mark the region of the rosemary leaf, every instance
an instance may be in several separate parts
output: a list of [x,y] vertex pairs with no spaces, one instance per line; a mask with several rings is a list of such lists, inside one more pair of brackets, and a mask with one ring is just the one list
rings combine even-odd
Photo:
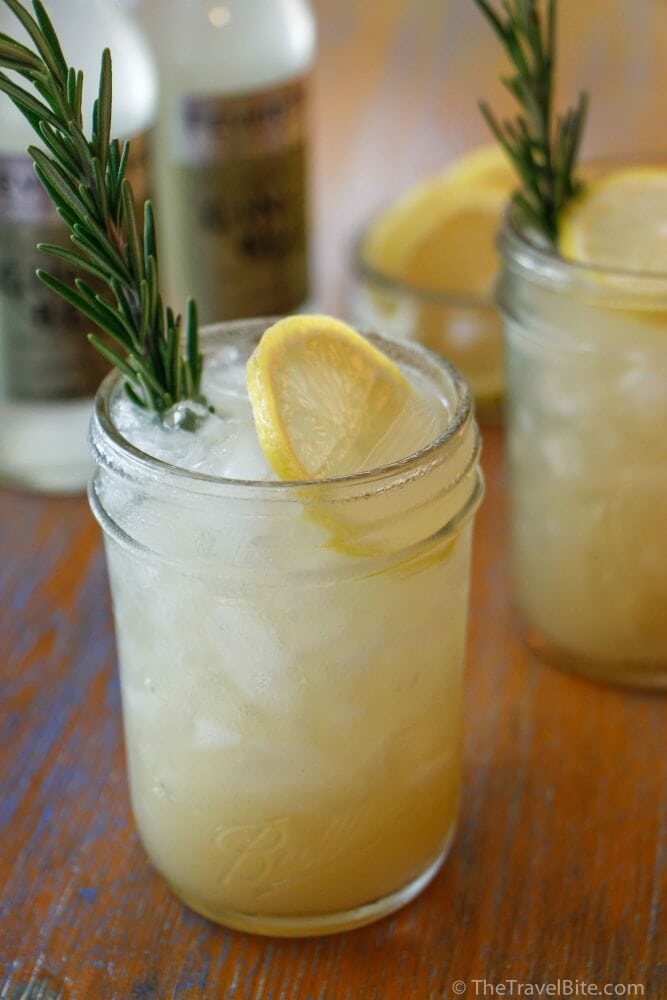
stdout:
[[149,321],[153,323],[160,307],[159,284],[157,265],[155,257],[149,256],[147,262],[148,307]]
[[109,146],[111,138],[112,92],[112,67],[110,53],[108,49],[103,53],[98,103],[98,133],[97,152],[102,168],[106,167]]
[[0,32],[0,61],[5,65],[5,59],[16,61],[19,72],[25,72],[28,68],[38,72],[42,69],[42,61],[29,48],[8,36],[4,33]]
[[164,397],[166,406],[170,406],[172,401],[169,393],[165,391],[164,386],[158,381],[145,362],[141,361],[133,354],[128,354],[128,363],[135,373],[143,378],[157,397]]
[[104,281],[108,280],[106,270],[68,249],[55,245],[41,243],[36,246],[39,250],[65,262],[75,268],[83,270],[95,276]]
[[144,259],[147,272],[149,268],[149,261],[152,257],[156,268],[157,262],[157,248],[155,230],[154,210],[151,203],[147,202],[145,206],[144,217]]
[[196,373],[199,367],[201,359],[199,352],[197,334],[198,323],[197,308],[194,299],[190,298],[187,303],[186,334],[186,352],[190,369]]
[[58,205],[64,205],[80,222],[85,224],[88,213],[87,206],[82,202],[78,193],[73,190],[62,169],[56,165],[56,161],[50,158],[39,149],[31,146],[29,150],[36,165],[37,174],[53,200]]
[[67,140],[64,136],[46,123],[41,123],[40,132],[42,139],[49,149],[52,154],[63,166],[70,173],[76,172],[78,164],[72,151],[68,146]]
[[98,294],[95,299],[99,312],[100,319],[98,321],[98,325],[111,335],[128,350],[134,350],[134,331],[124,320],[110,304]]
[[127,321],[129,326],[133,328],[136,340],[135,345],[135,350],[138,350],[138,335],[135,326],[135,315],[129,302],[127,296],[126,287],[123,280],[112,277],[109,282],[110,287],[113,293],[119,313]]
[[[104,357],[114,366],[118,368],[123,374],[131,380],[135,380],[135,373],[133,370],[120,355],[106,344],[95,334],[88,334],[88,342]],[[137,396],[137,400],[141,406],[146,406],[146,403]]]
[[145,407],[145,403],[137,393],[134,389],[129,381],[125,381],[124,388],[126,394],[131,401],[137,406],[142,408]]
[[[0,73],[0,87],[22,112],[28,111],[38,121],[37,130],[42,120],[55,127],[59,127],[59,119],[51,112],[48,107],[23,88],[9,79],[4,73]],[[13,64],[11,68],[16,68]]]
[[92,233],[75,221],[71,227],[72,231],[71,241],[87,254],[91,260],[103,263],[108,273],[106,279],[109,284],[111,278],[115,278],[120,281],[126,283],[131,280],[129,270],[121,254],[112,246],[108,246],[102,241],[96,238],[94,233]]
[[47,286],[84,315],[94,323],[98,325],[98,310],[91,304],[81,295],[63,282],[39,268],[36,273],[38,278]]
[[122,183],[121,190],[123,217],[127,235],[128,255],[132,272],[137,283],[142,282],[145,278],[145,272],[142,248],[139,236],[139,230],[133,193],[129,181],[125,178]]
[[99,209],[105,226],[108,231],[110,220],[110,213],[108,193],[106,187],[104,173],[104,166],[99,158],[96,156],[92,158],[93,173],[95,188],[99,197]]
[[68,67],[58,38],[41,0],[33,0],[33,6],[36,16],[36,20],[45,43],[48,47],[58,69],[59,73],[61,79],[66,78],[68,73]]
[[[45,66],[55,79],[60,79],[63,71],[64,59],[62,64],[54,54],[49,41],[38,21],[34,20],[18,0],[3,0],[12,11],[32,39]],[[38,0],[34,0],[34,6],[36,13],[39,8],[39,15],[43,18],[45,23],[49,23],[51,32],[55,34],[44,9]]]

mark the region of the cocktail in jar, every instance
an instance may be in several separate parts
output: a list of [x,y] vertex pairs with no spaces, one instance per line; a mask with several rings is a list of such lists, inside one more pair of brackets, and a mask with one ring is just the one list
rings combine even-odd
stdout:
[[564,666],[603,679],[634,685],[667,687],[667,313],[667,171],[656,168],[626,168],[592,180],[562,220],[559,253],[534,239],[513,213],[508,217],[502,236],[504,267],[500,296],[506,331],[509,410],[509,450],[513,507],[511,530],[517,600],[529,641],[539,653]]
[[474,0],[505,50],[512,70],[501,79],[519,107],[514,119],[498,119],[483,101],[481,110],[515,170],[518,185],[501,236],[503,267],[498,296],[505,326],[512,543],[516,597],[528,641],[542,656],[570,669],[613,682],[650,687],[667,687],[667,251],[667,167],[637,166],[580,170],[577,160],[589,105],[585,93],[565,112],[556,111],[555,86],[557,0],[541,5],[538,0]]
[[100,391],[92,433],[98,468],[90,489],[93,509],[104,529],[116,622],[131,795],[136,820],[148,854],[175,892],[194,909],[228,926],[267,934],[300,935],[343,930],[383,916],[413,898],[438,870],[453,838],[459,799],[462,677],[472,521],[481,493],[476,432],[468,389],[453,369],[419,348],[371,337],[371,342],[331,319],[307,317],[282,321],[267,331],[264,321],[219,326],[207,332],[203,388],[215,414],[187,404],[175,408],[170,426],[132,405],[113,376]]

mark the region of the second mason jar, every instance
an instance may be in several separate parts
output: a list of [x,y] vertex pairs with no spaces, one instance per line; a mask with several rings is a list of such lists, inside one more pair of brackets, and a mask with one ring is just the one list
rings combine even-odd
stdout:
[[539,654],[569,669],[612,682],[647,687],[667,687],[667,275],[627,273],[596,269],[564,260],[529,237],[510,213],[501,236],[503,272],[498,296],[505,321],[510,470],[512,503],[511,530],[516,597],[527,639]]

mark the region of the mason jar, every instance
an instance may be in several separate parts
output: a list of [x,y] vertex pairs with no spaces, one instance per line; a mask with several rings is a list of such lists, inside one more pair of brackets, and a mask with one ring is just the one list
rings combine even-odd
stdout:
[[[237,929],[275,935],[311,935],[344,930],[379,918],[411,900],[434,876],[449,849],[456,823],[460,778],[462,672],[466,629],[471,531],[482,492],[478,437],[467,386],[453,368],[419,348],[372,338],[389,355],[428,382],[448,412],[447,428],[421,452],[384,468],[339,479],[299,483],[226,480],[182,470],[141,453],[117,432],[110,405],[120,387],[117,375],[109,376],[98,394],[91,432],[97,468],[90,489],[91,506],[104,532],[114,608],[131,798],[138,828],[150,859],[182,901],[211,919]],[[231,342],[248,357],[268,322],[254,321],[212,327],[203,340],[208,354]]]
[[501,237],[503,268],[498,294],[505,325],[509,464],[512,505],[511,533],[516,599],[527,641],[540,656],[563,667],[602,680],[643,687],[667,687],[667,275],[604,270],[564,260],[526,234],[512,212],[508,215]]
[[367,238],[377,223],[378,215],[368,225],[357,241],[354,251],[349,297],[350,311],[355,322],[361,329],[375,329],[392,338],[418,342],[449,360],[461,371],[473,393],[477,418],[486,423],[496,423],[502,411],[503,387],[503,347],[501,322],[491,295],[461,290],[457,292],[426,290],[383,271],[370,261],[366,249]]

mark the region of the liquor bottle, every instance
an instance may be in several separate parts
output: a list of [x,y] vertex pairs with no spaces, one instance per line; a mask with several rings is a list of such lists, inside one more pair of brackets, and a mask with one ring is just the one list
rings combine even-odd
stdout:
[[307,209],[307,139],[306,100],[308,77],[315,51],[315,23],[309,0],[144,0],[136,12],[154,46],[160,81],[160,99],[155,157],[155,180],[161,230],[162,274],[179,310],[189,295],[196,297],[203,322],[288,312],[299,308],[308,296]]
[[[70,246],[69,236],[37,179],[26,147],[36,142],[32,129],[8,99],[0,101],[0,481],[20,487],[57,493],[74,493],[83,490],[92,466],[86,436],[95,391],[106,369],[85,339],[92,325],[38,280],[34,272],[40,266],[71,284],[74,276],[59,262],[36,249],[37,242]],[[110,0],[47,0],[46,6],[61,39],[66,60],[85,72],[84,115],[91,116],[103,48],[111,48],[114,74],[114,135],[133,140],[129,172],[139,197],[146,193],[147,132],[153,124],[157,94],[157,82],[149,49],[133,20]],[[0,30],[18,36],[21,28],[4,3],[0,7]]]

